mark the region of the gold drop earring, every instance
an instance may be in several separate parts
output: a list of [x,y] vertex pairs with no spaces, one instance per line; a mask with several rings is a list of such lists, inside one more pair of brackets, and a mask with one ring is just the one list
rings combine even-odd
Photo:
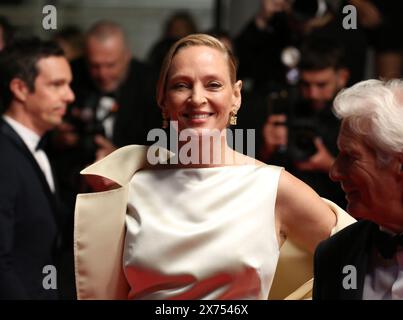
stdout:
[[237,123],[237,111],[235,108],[231,111],[230,116],[230,125],[236,125]]

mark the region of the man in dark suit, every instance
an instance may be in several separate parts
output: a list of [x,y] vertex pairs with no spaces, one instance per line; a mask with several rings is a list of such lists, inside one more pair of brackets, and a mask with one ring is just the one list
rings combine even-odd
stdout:
[[343,120],[338,139],[339,154],[330,172],[332,180],[340,182],[348,202],[347,211],[359,221],[347,227],[319,245],[315,253],[313,299],[357,299],[370,300],[390,299],[403,300],[403,125],[403,81],[397,80],[386,82],[375,80],[368,80],[357,84],[339,94],[336,98],[334,104],[335,113]]
[[101,20],[90,27],[85,36],[85,56],[72,62],[73,79],[72,88],[76,98],[73,104],[69,108],[63,126],[59,127],[55,154],[57,158],[55,162],[57,175],[64,190],[63,198],[73,207],[77,193],[87,191],[86,186],[80,179],[79,172],[88,165],[106,156],[117,148],[130,144],[147,144],[147,135],[150,129],[161,126],[162,119],[154,97],[156,77],[145,64],[132,57],[127,38],[121,26],[114,22]]
[[73,101],[74,95],[69,86],[72,79],[71,70],[62,50],[55,43],[43,42],[38,39],[26,39],[16,43],[2,52],[0,59],[0,85],[2,112],[0,122],[0,299],[58,299],[60,286],[57,279],[61,272],[58,267],[59,257],[63,244],[62,230],[65,220],[57,196],[57,188],[49,160],[43,149],[42,137],[50,130],[61,123],[68,104]]

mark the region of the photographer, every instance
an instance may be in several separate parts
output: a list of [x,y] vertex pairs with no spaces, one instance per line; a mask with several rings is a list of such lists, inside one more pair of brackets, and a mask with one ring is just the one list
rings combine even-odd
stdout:
[[339,46],[334,41],[327,41],[315,42],[309,39],[302,47],[301,60],[299,64],[300,75],[299,94],[300,98],[294,99],[288,95],[269,101],[269,115],[262,131],[264,142],[260,155],[262,159],[271,164],[281,165],[308,184],[322,196],[330,199],[342,206],[346,204],[340,188],[329,179],[328,174],[337,152],[336,141],[340,123],[331,111],[332,102],[335,96],[347,83],[349,76],[349,71],[344,67],[343,52]]
[[286,68],[281,61],[281,53],[283,49],[291,44],[291,34],[288,25],[286,13],[290,8],[288,1],[284,0],[261,0],[259,10],[256,14],[241,31],[234,41],[236,51],[239,61],[239,75],[244,83],[243,89],[247,91],[259,91],[265,93],[276,88],[279,83],[283,85],[286,81],[285,75],[286,73]]

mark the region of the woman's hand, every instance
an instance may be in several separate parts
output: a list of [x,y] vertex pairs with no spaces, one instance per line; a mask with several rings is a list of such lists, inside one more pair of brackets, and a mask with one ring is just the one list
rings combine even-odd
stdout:
[[320,171],[325,173],[329,173],[330,169],[334,163],[335,159],[330,153],[320,138],[316,137],[314,142],[317,152],[307,160],[303,161],[295,162],[295,165],[298,170],[305,171]]

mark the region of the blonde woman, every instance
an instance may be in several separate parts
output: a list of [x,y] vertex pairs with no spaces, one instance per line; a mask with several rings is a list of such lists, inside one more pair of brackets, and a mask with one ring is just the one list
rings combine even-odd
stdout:
[[[188,138],[196,142],[189,148],[188,140],[179,142],[177,152],[167,161],[160,152],[160,163],[150,164],[150,149],[143,146],[128,146],[120,149],[82,172],[90,177],[99,186],[106,181],[113,186],[101,192],[79,195],[76,206],[76,226],[75,233],[77,292],[80,299],[267,299],[274,278],[282,244],[289,239],[311,254],[321,240],[328,238],[333,231],[350,221],[343,211],[333,210],[309,187],[279,167],[269,166],[239,153],[229,147],[224,134],[208,145],[203,137],[214,131],[224,132],[241,106],[241,81],[236,81],[236,69],[234,57],[223,44],[211,36],[197,34],[188,36],[175,43],[165,58],[157,88],[157,98],[165,120],[174,123],[180,136],[186,132]],[[297,274],[300,266],[294,265]]]

